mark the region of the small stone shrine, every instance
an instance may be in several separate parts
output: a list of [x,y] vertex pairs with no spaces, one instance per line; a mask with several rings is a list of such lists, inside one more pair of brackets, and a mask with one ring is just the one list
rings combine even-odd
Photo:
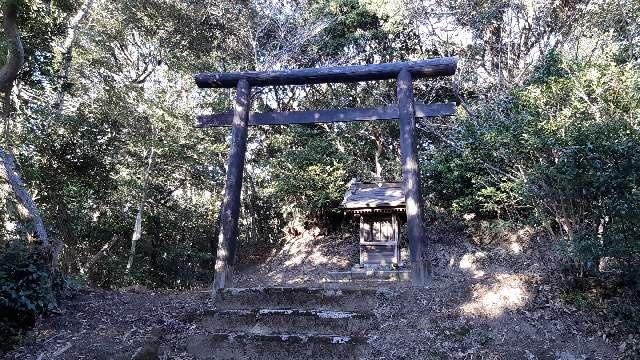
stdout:
[[348,214],[352,214],[359,225],[359,263],[351,271],[332,274],[335,280],[348,280],[360,278],[388,279],[393,280],[394,278],[403,279],[409,276],[409,271],[403,268],[400,255],[400,225],[406,221],[405,208],[405,197],[401,183],[375,183],[353,182],[350,188],[346,193],[340,207]]

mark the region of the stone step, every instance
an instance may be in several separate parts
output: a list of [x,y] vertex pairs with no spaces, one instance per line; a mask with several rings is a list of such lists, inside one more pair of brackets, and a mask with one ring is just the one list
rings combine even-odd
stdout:
[[338,309],[349,312],[371,312],[377,305],[377,298],[379,291],[375,289],[356,289],[352,288],[346,289],[315,288],[297,287],[268,287],[266,288],[231,288],[218,290],[215,295],[214,304],[218,310],[286,309],[318,310],[329,310]]
[[213,332],[222,332],[226,331],[237,332],[249,332],[257,334],[292,333],[319,334],[365,335],[368,330],[377,326],[376,316],[372,313],[368,313],[322,310],[280,309],[240,310],[222,310],[214,311],[206,315],[202,323],[203,328]]
[[237,359],[271,360],[276,359],[302,360],[315,359],[335,360],[342,359],[362,359],[366,354],[370,339],[363,336],[338,336],[334,335],[266,334],[238,333],[211,333],[191,338],[186,346],[189,354],[197,359],[214,359],[218,360]]
[[383,282],[411,281],[411,271],[407,269],[391,270],[365,269],[354,269],[347,271],[337,271],[328,273],[328,281],[343,282],[360,281]]

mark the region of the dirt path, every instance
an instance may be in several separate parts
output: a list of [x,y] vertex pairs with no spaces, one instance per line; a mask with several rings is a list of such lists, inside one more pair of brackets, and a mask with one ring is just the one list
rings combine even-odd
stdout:
[[146,291],[138,292],[111,292],[92,289],[78,292],[74,297],[60,302],[60,312],[42,320],[20,348],[6,355],[4,359],[131,359],[134,353],[151,352],[180,359],[184,351],[182,341],[202,312],[211,307],[210,295],[206,292],[195,292],[179,294],[163,292],[159,293]]
[[499,274],[471,280],[461,280],[457,278],[442,279],[428,288],[408,288],[392,291],[382,307],[379,314],[383,324],[380,335],[383,340],[378,348],[378,355],[388,359],[446,358],[483,359],[617,359],[622,356],[613,345],[603,340],[602,335],[597,328],[598,321],[541,293],[540,286],[525,276],[519,275]]
[[[487,252],[466,244],[436,247],[438,277],[428,287],[414,287],[407,284],[378,284],[386,289],[377,312],[381,325],[374,346],[376,359],[574,359],[603,359],[638,358],[640,354],[640,337],[636,328],[624,328],[623,321],[610,315],[605,304],[577,308],[569,302],[561,300],[563,293],[553,272],[543,271],[545,263],[550,261],[536,245],[515,248],[511,245],[493,247]],[[4,359],[130,359],[136,354],[137,359],[187,359],[186,342],[205,312],[214,308],[206,291],[182,293],[141,291],[115,292],[89,289],[78,292],[73,298],[60,301],[61,311],[42,320],[21,347],[6,355]],[[308,258],[287,262],[282,257],[261,267],[246,269],[237,275],[238,286],[244,286],[284,282],[299,285],[314,285],[321,273],[323,261],[331,268],[343,267],[342,251],[328,245],[323,253],[322,245],[312,242],[313,248]]]
[[[379,310],[382,325],[375,343],[375,358],[392,359],[453,358],[476,359],[616,359],[622,356],[616,345],[606,342],[597,328],[599,321],[540,293],[545,286],[529,282],[524,278],[506,275],[468,281],[451,278],[441,278],[428,288],[389,287]],[[145,292],[139,293],[106,292],[92,290],[80,292],[75,298],[61,302],[63,311],[43,320],[22,347],[7,355],[7,359],[130,359],[137,351],[138,355],[146,352],[173,359],[190,358],[185,351],[186,341],[194,325],[212,305],[206,292],[178,294]],[[524,301],[525,296],[533,296],[533,301]],[[526,295],[522,293],[523,285],[528,291]],[[530,290],[543,287],[534,294]]]

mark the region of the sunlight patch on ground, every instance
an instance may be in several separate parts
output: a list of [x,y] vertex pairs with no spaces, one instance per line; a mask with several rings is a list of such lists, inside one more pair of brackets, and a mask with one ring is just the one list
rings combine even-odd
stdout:
[[290,234],[285,238],[281,248],[274,250],[265,261],[236,274],[237,281],[254,286],[261,286],[265,284],[297,284],[314,282],[319,283],[325,280],[329,271],[334,271],[348,269],[357,261],[358,249],[358,240],[351,234],[343,234],[339,236],[323,234],[320,228],[312,228],[308,229],[298,228],[295,235]]
[[462,311],[465,315],[495,317],[502,315],[507,310],[513,310],[523,306],[529,296],[525,285],[520,275],[504,274],[495,274],[495,284],[490,286],[482,284],[478,284],[473,287],[472,301],[466,303],[461,306]]
[[285,277],[282,272],[277,271],[273,271],[268,273],[270,279],[272,284],[301,284],[306,282],[310,280],[310,277],[305,275],[301,275],[290,277]]
[[484,276],[485,272],[479,268],[479,262],[487,256],[484,252],[479,251],[474,253],[467,253],[461,257],[458,265],[460,269],[467,271],[472,274],[474,278],[478,278]]
[[509,246],[509,251],[514,255],[520,255],[522,252],[522,246],[517,242],[512,242]]
[[315,237],[312,234],[306,233],[297,239],[288,243],[280,252],[281,255],[287,255],[287,259],[284,263],[284,265],[289,267],[304,264],[312,265],[331,264],[346,266],[347,262],[346,259],[327,256],[323,244],[318,244]]

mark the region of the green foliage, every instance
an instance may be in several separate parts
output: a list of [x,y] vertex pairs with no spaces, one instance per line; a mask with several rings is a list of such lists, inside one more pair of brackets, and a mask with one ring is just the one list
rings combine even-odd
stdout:
[[324,40],[321,45],[319,51],[325,56],[332,58],[340,56],[345,50],[358,51],[365,49],[375,42],[384,39],[386,34],[382,27],[384,21],[389,19],[381,18],[376,14],[370,10],[361,2],[357,0],[331,0],[327,1],[320,1],[314,5],[314,12],[336,19],[324,30]]
[[[534,199],[543,214],[557,222],[557,229],[551,230],[568,241],[570,254],[592,270],[603,256],[628,257],[638,253],[640,246],[636,235],[639,227],[640,202],[637,187],[637,175],[640,170],[640,137],[638,112],[640,108],[640,98],[637,91],[640,85],[640,72],[635,68],[607,64],[603,65],[569,67],[571,78],[552,78],[545,84],[531,86],[517,94],[524,118],[537,118],[539,122],[536,130],[542,134],[530,142],[536,154],[546,154],[545,159],[538,156],[537,163],[526,180],[530,183],[528,196]],[[533,160],[533,153],[528,157]]]
[[386,62],[405,59],[407,55],[417,53],[419,46],[419,39],[415,29],[399,20],[380,10],[375,2],[368,2],[357,0],[317,0],[310,3],[309,16],[313,19],[325,19],[329,22],[323,30],[319,41],[312,43],[305,47],[305,59],[301,59],[306,66],[329,63],[337,59],[348,57],[353,62],[369,63],[376,62]]
[[562,55],[553,48],[534,68],[532,73],[526,81],[525,85],[542,85],[556,79],[566,78],[570,75],[568,70],[564,67]]
[[640,171],[640,95],[640,72],[635,66],[622,66],[610,63],[594,64],[565,64],[557,54],[551,53],[538,68],[526,85],[513,90],[510,95],[481,108],[477,118],[462,119],[455,142],[462,145],[456,156],[442,156],[434,158],[432,184],[437,189],[436,198],[459,212],[476,212],[520,218],[546,227],[554,237],[563,241],[563,247],[579,273],[597,271],[600,258],[611,257],[632,261],[640,252],[640,243],[638,239],[640,206],[637,175]]
[[101,261],[98,267],[90,272],[88,278],[90,284],[104,288],[121,288],[133,285],[139,285],[152,289],[160,288],[183,289],[189,289],[207,283],[213,276],[214,259],[207,248],[198,249],[192,246],[176,244],[172,246],[143,242],[137,250],[133,269],[128,273],[123,272],[123,266],[129,250],[126,246],[112,250],[111,254]]
[[283,153],[272,161],[273,179],[272,190],[281,201],[285,215],[317,216],[338,205],[345,188],[346,173],[344,167],[345,156],[330,139],[333,135],[320,128],[311,128],[301,127],[288,136],[282,136],[271,144],[278,147],[274,151]]
[[32,326],[37,316],[46,312],[54,302],[54,298],[51,279],[48,270],[48,265],[43,257],[19,239],[6,248],[0,249],[0,350],[6,350],[15,343],[28,328]]

